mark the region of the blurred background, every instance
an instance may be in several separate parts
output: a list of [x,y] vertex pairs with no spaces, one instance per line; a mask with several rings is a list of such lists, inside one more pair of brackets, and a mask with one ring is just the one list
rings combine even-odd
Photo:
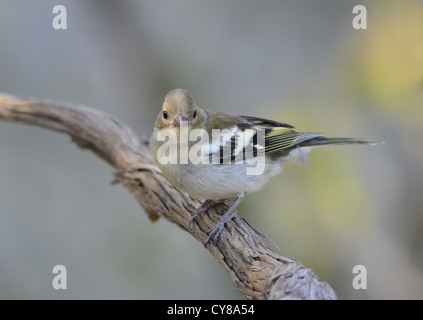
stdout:
[[[299,260],[334,288],[340,299],[423,299],[423,80],[423,2],[418,0],[397,0],[337,1],[321,0],[227,1],[165,0],[158,1],[0,0],[0,91],[24,97],[41,97],[83,104],[111,113],[142,135],[149,136],[165,95],[169,90],[179,87],[190,90],[199,106],[235,114],[251,115],[274,119],[294,125],[298,130],[323,132],[330,136],[347,136],[384,140],[386,144],[373,147],[356,146],[321,149],[310,154],[307,165],[290,164],[260,192],[248,196],[238,209],[247,220],[277,243],[282,255]],[[163,219],[153,224],[125,188],[110,184],[114,170],[91,153],[79,150],[67,136],[40,128],[0,121],[0,299],[103,299],[108,298],[149,299],[242,299],[223,269],[197,240]],[[367,7],[367,30],[352,29],[353,7],[358,3]],[[68,30],[54,30],[52,8],[57,4],[66,5]],[[67,290],[53,290],[53,266],[59,264],[67,267]],[[354,265],[364,265],[367,269],[367,290],[355,290],[352,285]]]

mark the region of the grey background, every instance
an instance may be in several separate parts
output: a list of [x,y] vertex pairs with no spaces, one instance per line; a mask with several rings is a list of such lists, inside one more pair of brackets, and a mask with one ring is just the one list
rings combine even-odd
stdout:
[[[289,165],[260,192],[250,195],[239,208],[244,217],[278,244],[282,254],[301,261],[332,285],[341,299],[423,298],[422,196],[423,151],[419,148],[422,136],[423,11],[421,2],[410,0],[371,0],[365,2],[368,12],[368,30],[355,31],[352,27],[352,2],[323,0],[255,1],[200,1],[188,0],[134,1],[58,1],[0,0],[0,91],[26,97],[42,97],[88,105],[113,114],[142,135],[149,137],[164,96],[169,90],[180,87],[190,90],[199,106],[235,114],[253,115],[287,122],[303,130],[323,132],[333,136],[354,136],[387,141],[383,146],[323,149],[311,154],[307,165]],[[162,220],[153,224],[123,186],[112,186],[113,169],[88,152],[79,150],[66,136],[39,128],[0,121],[0,299],[95,299],[118,298],[143,299],[242,299],[223,269],[189,234]],[[51,287],[53,265],[64,264],[68,272],[68,290],[58,291]],[[358,264],[367,266],[368,290],[354,290],[352,268]],[[52,8],[56,3],[67,7],[67,30],[54,30]]]

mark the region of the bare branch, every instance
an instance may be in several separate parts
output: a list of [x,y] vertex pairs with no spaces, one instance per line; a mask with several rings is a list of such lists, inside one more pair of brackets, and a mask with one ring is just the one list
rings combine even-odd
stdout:
[[[155,164],[149,151],[147,139],[139,136],[128,127],[113,116],[85,106],[40,99],[21,99],[5,94],[0,94],[0,118],[9,121],[21,122],[55,130],[68,134],[80,147],[91,150],[117,170],[115,182],[120,182],[128,188],[153,221],[163,217],[191,234],[197,240],[204,244],[207,237],[206,232],[218,222],[220,214],[228,208],[223,204],[219,207],[211,208],[194,223],[192,231],[188,229],[190,214],[199,205],[198,201],[174,188],[163,176]],[[267,247],[255,230],[239,215],[227,224],[217,243],[209,243],[206,248],[219,262],[229,274],[234,284],[247,299],[336,299],[336,294],[328,284],[318,279],[316,275],[297,261],[280,256]]]

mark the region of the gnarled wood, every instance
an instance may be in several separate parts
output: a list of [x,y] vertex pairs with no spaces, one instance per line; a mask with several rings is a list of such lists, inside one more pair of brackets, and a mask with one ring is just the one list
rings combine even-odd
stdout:
[[[92,150],[95,154],[107,162],[117,170],[115,182],[121,182],[128,188],[153,221],[163,217],[191,234],[197,240],[204,243],[207,238],[206,232],[218,222],[220,216],[227,208],[224,204],[216,208],[211,208],[194,222],[192,231],[188,229],[190,214],[199,205],[198,201],[174,188],[163,176],[155,164],[149,151],[147,139],[139,136],[128,127],[113,116],[85,106],[39,99],[21,99],[5,94],[0,94],[0,119],[41,126],[68,134],[80,147]],[[280,256],[265,245],[255,230],[239,215],[227,224],[216,244],[212,242],[205,247],[219,262],[229,274],[234,284],[247,299],[336,299],[336,294],[328,284],[318,279],[316,275],[297,261]]]

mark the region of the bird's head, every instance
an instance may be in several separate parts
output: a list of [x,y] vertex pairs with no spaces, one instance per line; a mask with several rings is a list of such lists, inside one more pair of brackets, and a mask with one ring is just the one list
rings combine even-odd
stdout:
[[204,123],[206,115],[204,111],[195,105],[192,97],[189,92],[183,89],[174,89],[166,95],[161,111],[156,121],[156,127],[158,130],[167,129],[173,129],[178,130],[181,126],[182,122],[186,122],[190,129],[199,128]]

